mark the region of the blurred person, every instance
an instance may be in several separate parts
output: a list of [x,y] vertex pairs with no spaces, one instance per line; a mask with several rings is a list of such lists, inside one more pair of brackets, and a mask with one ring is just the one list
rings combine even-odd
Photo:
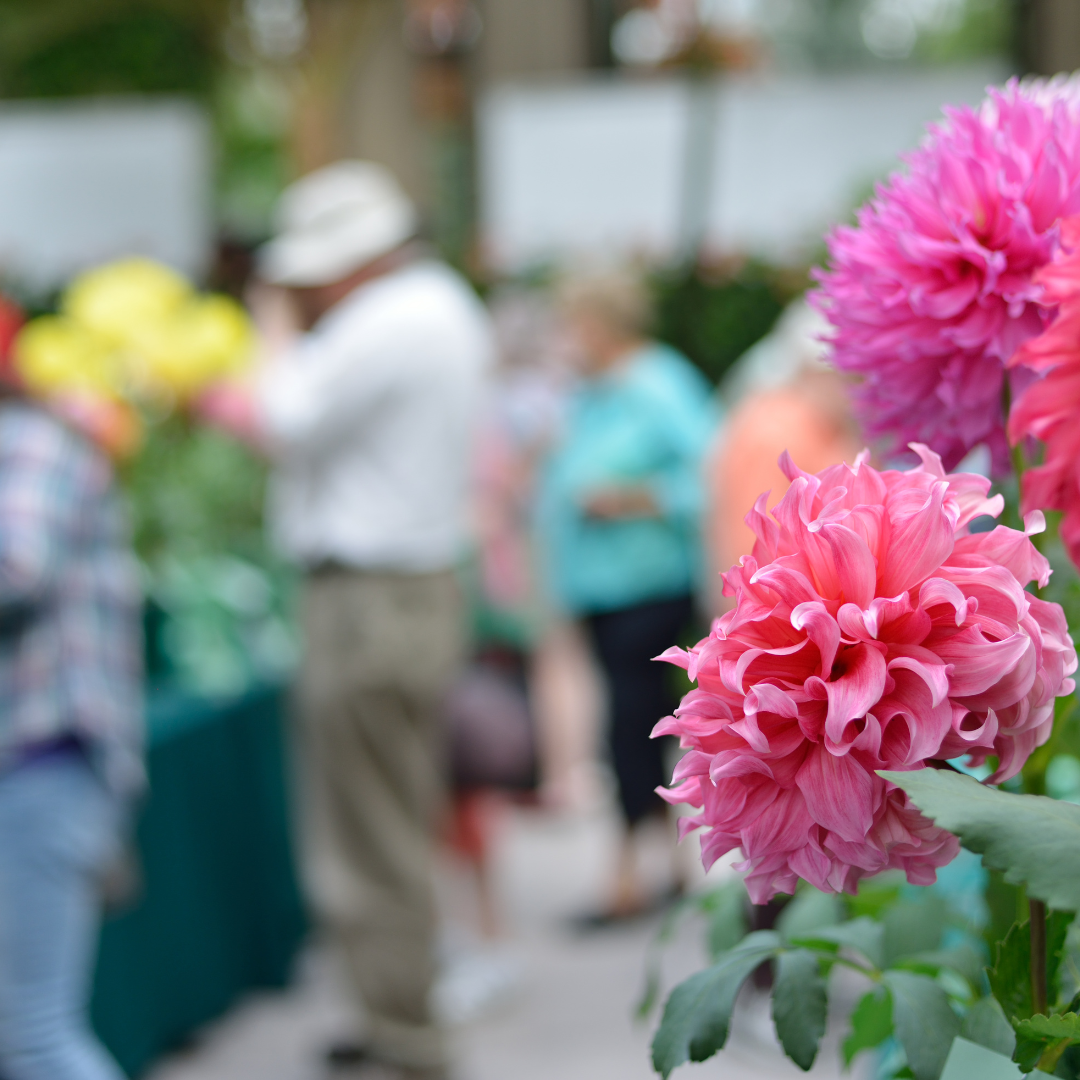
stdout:
[[256,383],[253,419],[275,462],[269,515],[281,549],[306,570],[302,618],[306,652],[300,679],[301,724],[311,776],[308,858],[313,902],[343,956],[366,1019],[366,1039],[330,1049],[330,1064],[382,1066],[403,1077],[445,1077],[448,1050],[428,1000],[436,972],[436,924],[431,857],[435,814],[443,799],[444,779],[439,747],[439,706],[464,657],[463,610],[455,573],[466,533],[470,433],[493,348],[487,314],[465,281],[415,243],[416,212],[390,173],[371,163],[343,160],[297,181],[281,198],[278,235],[260,253],[263,279],[288,290],[305,332],[294,346],[264,367]]
[[653,726],[676,706],[669,668],[652,660],[675,642],[692,618],[701,565],[699,526],[703,500],[700,466],[715,423],[709,384],[685,357],[669,347],[646,339],[650,305],[643,283],[629,274],[611,272],[568,281],[562,290],[561,305],[583,378],[568,408],[562,439],[546,464],[539,494],[539,522],[551,584],[560,605],[583,623],[608,687],[610,748],[624,827],[614,880],[606,906],[591,921],[597,923],[635,915],[650,906],[635,869],[634,828],[666,807],[654,790],[671,779],[665,771],[663,741],[650,739]]
[[120,852],[129,801],[144,783],[141,756],[141,601],[138,572],[111,463],[106,453],[80,430],[21,394],[7,369],[0,384],[0,1075],[6,1080],[121,1080],[123,1074],[91,1032],[88,1010],[104,877]]
[[726,377],[719,391],[731,411],[707,458],[709,503],[707,532],[713,614],[720,614],[732,601],[722,596],[720,575],[752,550],[755,537],[743,519],[761,492],[769,491],[768,506],[775,506],[790,485],[777,462],[786,449],[805,471],[815,473],[842,460],[852,463],[864,444],[852,411],[844,377],[828,365],[828,323],[801,298],[788,306],[769,335],[743,355]]

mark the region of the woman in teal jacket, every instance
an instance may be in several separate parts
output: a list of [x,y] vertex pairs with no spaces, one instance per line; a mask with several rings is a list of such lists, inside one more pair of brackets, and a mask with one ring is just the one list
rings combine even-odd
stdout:
[[633,868],[632,830],[639,821],[663,808],[654,788],[666,782],[661,741],[649,738],[654,724],[674,708],[668,668],[651,660],[673,643],[692,617],[692,599],[701,574],[700,524],[703,499],[701,463],[716,421],[709,384],[685,357],[673,349],[644,338],[649,309],[641,285],[627,276],[612,274],[577,281],[564,289],[564,312],[584,378],[569,405],[563,436],[542,470],[538,522],[549,587],[561,609],[584,623],[609,688],[611,754],[626,829],[615,887],[605,918],[632,915],[644,905]]

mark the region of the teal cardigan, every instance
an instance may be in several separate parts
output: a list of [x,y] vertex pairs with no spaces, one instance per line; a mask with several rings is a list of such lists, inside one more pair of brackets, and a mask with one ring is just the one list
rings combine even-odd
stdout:
[[[692,593],[701,577],[700,524],[703,501],[701,464],[717,419],[710,386],[697,369],[679,352],[661,344],[648,344],[617,369],[583,382],[570,403],[562,440],[546,462],[540,478],[537,521],[547,583],[556,600],[567,613],[584,616]],[[608,521],[588,519],[581,510],[584,499],[595,489],[624,484],[648,485],[661,509],[661,517]]]

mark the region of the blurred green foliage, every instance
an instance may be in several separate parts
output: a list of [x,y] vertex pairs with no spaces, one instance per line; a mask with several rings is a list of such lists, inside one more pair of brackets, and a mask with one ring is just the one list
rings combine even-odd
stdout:
[[271,554],[265,540],[262,517],[267,468],[251,451],[230,437],[175,415],[151,425],[142,451],[125,467],[122,478],[131,508],[136,547],[142,563],[149,602],[146,621],[148,670],[153,680],[171,682],[201,693],[233,693],[262,679],[283,677],[296,660],[297,646],[292,616],[293,574]]
[[226,435],[209,428],[193,425],[184,417],[176,415],[150,425],[142,451],[126,464],[123,480],[133,508],[135,544],[140,557],[150,566],[165,554],[189,557],[225,552],[247,557],[258,556],[262,549],[262,511],[266,473],[264,465],[243,445]]
[[285,135],[289,120],[290,101],[284,79],[269,70],[251,66],[235,66],[222,72],[216,84],[213,113],[219,149],[217,179],[218,219],[226,232],[247,242],[263,240],[268,233],[275,204],[289,177]]
[[701,267],[668,270],[654,275],[655,336],[684,352],[714,384],[718,382],[729,368],[742,354],[770,331],[786,305],[807,286],[806,276],[759,262],[747,262],[732,268],[716,271]]
[[2,69],[0,89],[7,98],[48,98],[106,94],[163,93],[208,94],[213,83],[215,52],[210,29],[196,19],[172,12],[128,5],[122,10],[106,10],[99,16],[62,30],[16,58]]
[[[1015,60],[1018,49],[1018,25],[1027,0],[924,0],[886,4],[880,0],[799,0],[797,15],[775,19],[769,33],[774,62],[795,67],[813,66],[823,70],[852,69],[886,69],[905,65],[956,64],[992,58]],[[900,48],[894,56],[875,55],[866,42],[866,25],[875,18],[891,21],[900,37],[905,37],[905,21],[915,31],[909,48]]]
[[1017,17],[1019,5],[1015,0],[963,0],[952,19],[939,28],[922,28],[915,47],[914,57],[935,64],[962,63],[989,57],[1009,57],[1017,47]]

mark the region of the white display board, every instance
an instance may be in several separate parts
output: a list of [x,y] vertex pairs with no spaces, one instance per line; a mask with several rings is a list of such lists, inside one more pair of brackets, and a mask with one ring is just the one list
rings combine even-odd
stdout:
[[[645,81],[610,79],[562,85],[504,85],[488,91],[478,110],[483,238],[491,263],[506,272],[587,255],[607,257],[637,253],[666,258],[676,250],[687,211],[689,140],[694,132],[692,93],[686,81],[659,78]],[[880,74],[730,78],[704,90],[715,96],[705,109],[712,162],[706,171],[706,241],[710,248],[787,258],[809,251],[830,224],[845,216],[875,180],[897,166],[899,153],[918,144],[928,122],[940,118],[942,104],[976,103],[1001,72],[991,66]]]
[[206,269],[211,240],[211,154],[208,124],[200,109],[183,101],[136,101],[79,103],[3,103],[0,107],[0,277],[40,290],[59,286],[81,269],[121,255],[140,254],[160,259],[193,276]]

